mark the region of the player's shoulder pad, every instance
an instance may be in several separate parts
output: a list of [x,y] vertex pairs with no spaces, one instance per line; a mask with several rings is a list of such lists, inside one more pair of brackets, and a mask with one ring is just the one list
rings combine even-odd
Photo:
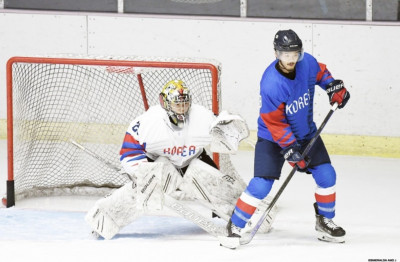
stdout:
[[162,121],[164,117],[167,117],[167,115],[162,107],[158,105],[150,107],[146,112],[138,116],[131,122],[130,126],[132,126],[136,125],[140,122],[140,126],[147,126],[158,125]]

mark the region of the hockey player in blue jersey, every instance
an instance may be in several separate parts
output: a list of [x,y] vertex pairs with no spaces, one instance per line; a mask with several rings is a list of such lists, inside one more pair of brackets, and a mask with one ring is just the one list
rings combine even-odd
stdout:
[[292,166],[297,165],[299,170],[311,174],[317,186],[315,193],[316,230],[318,234],[318,239],[331,242],[344,242],[345,230],[335,224],[332,220],[335,216],[336,182],[336,174],[322,139],[319,137],[306,158],[302,158],[302,152],[315,134],[317,129],[313,119],[313,108],[315,85],[318,85],[326,91],[331,105],[337,103],[339,108],[343,108],[351,96],[344,86],[343,81],[334,79],[324,64],[318,62],[312,55],[303,52],[302,41],[293,30],[282,30],[275,33],[274,42],[275,55],[277,59],[270,64],[263,74],[260,84],[261,106],[258,121],[258,138],[255,149],[254,176],[238,200],[232,216],[227,226],[229,235],[233,237],[240,237],[244,228],[259,204],[269,193],[275,180],[280,178],[281,170],[285,160],[289,162]]

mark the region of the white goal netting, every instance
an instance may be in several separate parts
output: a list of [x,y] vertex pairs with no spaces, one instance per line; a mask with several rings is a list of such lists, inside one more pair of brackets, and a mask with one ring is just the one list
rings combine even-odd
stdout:
[[[15,200],[33,196],[76,194],[85,195],[89,194],[104,195],[111,189],[120,187],[128,181],[126,177],[120,175],[109,167],[72,144],[70,140],[76,141],[113,164],[120,167],[119,152],[126,129],[133,119],[144,112],[148,107],[159,103],[158,96],[163,85],[173,79],[183,79],[191,89],[193,96],[193,102],[200,104],[218,113],[220,106],[220,87],[219,83],[220,67],[217,63],[206,63],[188,59],[180,60],[166,59],[112,58],[108,57],[96,58],[91,57],[85,58],[11,58],[8,64],[8,99],[13,107],[8,110],[8,125],[12,126],[9,137],[12,141],[9,156],[9,164],[14,182]],[[221,170],[233,171],[228,156],[214,156],[220,158]]]

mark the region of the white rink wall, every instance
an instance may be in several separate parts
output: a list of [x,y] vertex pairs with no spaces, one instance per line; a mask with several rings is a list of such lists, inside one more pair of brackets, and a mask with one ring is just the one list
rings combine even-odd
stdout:
[[[325,63],[335,78],[343,79],[351,94],[351,100],[344,110],[339,112],[331,120],[324,132],[328,134],[400,137],[400,119],[398,115],[400,108],[400,82],[398,78],[398,64],[400,57],[400,23],[356,22],[338,21],[334,22],[295,20],[276,20],[236,18],[151,16],[86,13],[73,13],[0,11],[0,78],[0,100],[1,138],[5,138],[6,100],[6,63],[9,57],[64,54],[95,55],[125,55],[209,58],[217,60],[222,63],[222,90],[223,108],[243,116],[247,121],[251,130],[255,130],[258,115],[259,93],[259,81],[265,68],[274,58],[272,41],[274,34],[277,30],[290,28],[296,31],[303,40],[305,51],[315,55],[320,62]],[[319,90],[316,94],[315,122],[320,123],[330,108],[326,94]]]

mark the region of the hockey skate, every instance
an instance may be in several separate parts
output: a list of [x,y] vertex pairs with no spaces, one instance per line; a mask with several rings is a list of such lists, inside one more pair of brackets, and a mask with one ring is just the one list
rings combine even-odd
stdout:
[[235,249],[240,246],[241,230],[242,229],[233,224],[231,220],[230,219],[226,227],[227,229],[227,236],[219,236],[218,238],[220,242],[220,245],[231,249]]
[[316,214],[316,224],[315,228],[318,234],[318,239],[322,241],[340,243],[344,243],[345,241],[345,230],[341,227],[337,226],[332,220],[318,214],[318,208],[316,203],[314,203],[314,207]]
[[241,237],[241,228],[237,227],[235,224],[234,225],[230,219],[227,225],[227,227],[228,237],[232,237],[239,238]]

